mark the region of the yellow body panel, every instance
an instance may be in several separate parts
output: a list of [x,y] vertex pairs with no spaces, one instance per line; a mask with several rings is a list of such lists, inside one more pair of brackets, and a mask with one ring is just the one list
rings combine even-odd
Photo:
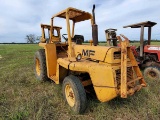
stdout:
[[52,76],[56,75],[57,58],[56,49],[56,48],[55,44],[49,44],[43,43],[39,43],[39,46],[43,47],[45,50],[46,59],[47,63],[46,61],[47,70],[47,74],[49,78]]
[[113,68],[112,70],[112,67],[107,65],[107,62],[106,64],[102,64],[94,62],[91,62],[86,60],[82,60],[79,62],[70,62],[67,58],[65,59],[60,58],[56,61],[58,61],[58,64],[64,67],[73,71],[81,71],[89,73],[94,88],[97,96],[98,98],[101,102],[105,102],[110,100],[116,97],[117,95],[116,85],[116,81],[114,79],[115,73]]
[[120,52],[120,48],[118,47],[110,47],[110,51],[109,49],[106,55],[105,62],[112,64],[115,63],[120,63],[120,57],[119,59],[120,55],[120,53],[118,58],[115,58],[115,54],[113,53],[118,52]]
[[[75,52],[76,57],[78,54],[82,54],[83,58],[89,58],[94,60],[98,60],[98,61],[112,64],[115,63],[121,63],[121,48],[119,47],[113,47],[101,46],[97,46],[81,45],[74,45],[73,49]],[[115,56],[115,52],[116,53],[118,52],[120,54],[116,54],[117,56]],[[129,59],[126,60],[129,61]]]
[[120,53],[120,48],[118,47],[111,47],[101,46],[97,46],[81,45],[75,45],[74,47],[75,55],[78,55],[79,53],[82,54],[83,58],[90,58],[94,60],[103,61],[109,63],[120,63],[120,59],[114,59],[114,52],[118,52],[119,51]]
[[80,53],[84,58],[88,58],[89,56],[89,58],[101,61],[104,61],[106,54],[109,48],[107,47],[100,46],[96,46],[82,45],[76,45],[75,44],[74,49],[76,55]]

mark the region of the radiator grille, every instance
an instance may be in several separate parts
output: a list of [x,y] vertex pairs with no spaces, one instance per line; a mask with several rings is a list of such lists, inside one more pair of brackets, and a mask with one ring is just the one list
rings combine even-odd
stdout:
[[121,59],[121,52],[114,52],[114,59]]
[[[127,70],[127,82],[131,81],[133,78],[133,72],[132,67],[128,67]],[[117,86],[118,85],[120,85],[121,79],[121,70],[119,69],[115,71],[116,73]]]
[[[113,54],[114,58],[115,59],[121,59],[121,52],[114,52],[114,56]],[[127,58],[130,58],[128,56],[127,54]]]

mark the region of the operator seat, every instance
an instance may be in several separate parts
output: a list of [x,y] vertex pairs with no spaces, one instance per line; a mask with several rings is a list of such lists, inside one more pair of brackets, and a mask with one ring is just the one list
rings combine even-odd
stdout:
[[84,36],[82,35],[76,35],[72,38],[72,42],[76,42],[74,43],[81,45],[84,41]]
[[[148,41],[146,40],[144,40],[143,45],[143,50],[145,46],[148,45]],[[140,46],[139,46],[135,49],[138,51],[140,51]]]

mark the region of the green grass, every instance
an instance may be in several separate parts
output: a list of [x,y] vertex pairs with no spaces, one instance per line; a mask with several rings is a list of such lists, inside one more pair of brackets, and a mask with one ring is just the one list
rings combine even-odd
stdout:
[[33,59],[35,51],[39,49],[38,45],[0,45],[0,56],[1,54],[0,61],[0,120],[43,120],[84,120],[88,119],[89,120],[117,120],[131,120],[129,119],[138,120],[138,119],[145,120],[147,119],[152,120],[159,120],[160,116],[160,81],[153,81],[147,80],[148,86],[127,99],[116,98],[108,102],[104,103],[99,102],[95,97],[89,97],[88,103],[88,107],[86,111],[83,115],[76,115],[72,112],[70,108],[64,101],[62,94],[61,85],[56,85],[52,82],[41,82],[36,79],[33,71],[34,67],[33,63]]

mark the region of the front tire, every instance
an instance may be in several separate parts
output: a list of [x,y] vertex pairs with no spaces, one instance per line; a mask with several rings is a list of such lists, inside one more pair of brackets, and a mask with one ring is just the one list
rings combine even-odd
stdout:
[[71,75],[70,75],[66,77],[65,78],[63,82],[62,91],[63,89],[63,95],[65,99],[69,105],[75,113],[83,113],[85,111],[87,104],[87,102],[86,93],[82,84],[78,77]]
[[149,78],[151,80],[160,80],[160,67],[156,66],[151,66],[144,69],[144,76],[145,78]]
[[46,61],[45,50],[43,49],[39,49],[35,54],[34,59],[34,63],[35,69],[34,70],[36,78],[41,81],[47,81],[48,79],[47,74]]

